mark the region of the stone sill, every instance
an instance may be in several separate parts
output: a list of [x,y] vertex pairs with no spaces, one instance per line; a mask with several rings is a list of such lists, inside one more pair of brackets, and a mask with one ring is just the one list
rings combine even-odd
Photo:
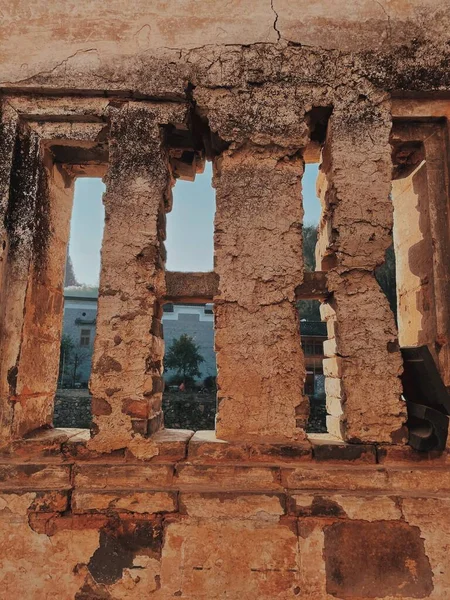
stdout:
[[125,450],[107,455],[99,455],[87,449],[89,430],[56,429],[41,431],[15,443],[9,452],[0,457],[0,500],[21,495],[30,496],[29,511],[46,524],[48,513],[63,515],[106,512],[125,513],[184,513],[186,506],[211,503],[215,510],[225,500],[242,508],[253,503],[258,507],[261,497],[270,504],[275,503],[282,515],[296,517],[303,515],[328,516],[329,504],[321,499],[326,498],[342,502],[342,496],[372,499],[403,497],[447,498],[450,493],[450,468],[446,453],[438,457],[425,456],[413,463],[410,458],[412,451],[407,447],[351,446],[325,436],[312,436],[310,442],[293,444],[239,444],[217,440],[212,431],[162,430],[152,438],[159,447],[159,455],[147,460],[138,460]]
[[310,434],[307,441],[262,443],[252,441],[246,442],[229,442],[215,438],[215,431],[197,431],[170,429],[164,429],[153,435],[151,439],[158,447],[159,453],[146,459],[138,459],[126,448],[107,454],[100,454],[87,448],[91,432],[87,429],[56,428],[35,431],[24,439],[14,441],[11,447],[0,452],[0,460],[30,462],[38,460],[48,462],[81,462],[86,461],[118,464],[125,463],[171,463],[186,462],[194,464],[263,464],[270,465],[308,463],[318,466],[319,463],[327,464],[368,465],[384,464],[401,465],[426,464],[436,466],[449,463],[448,452],[418,453],[408,446],[400,445],[348,444],[328,434]]

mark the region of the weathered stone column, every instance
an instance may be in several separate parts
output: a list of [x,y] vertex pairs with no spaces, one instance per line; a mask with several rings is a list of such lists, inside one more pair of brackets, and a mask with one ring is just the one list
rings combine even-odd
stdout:
[[303,395],[305,371],[294,291],[303,278],[301,178],[303,171],[303,159],[296,157],[288,157],[286,152],[248,146],[234,152],[225,152],[217,162],[214,183],[216,190],[215,244],[215,269],[220,278],[219,293],[215,300],[215,342],[218,371],[218,411],[216,431],[218,437],[229,440],[287,441],[305,438],[304,428],[308,413],[308,400]]
[[5,101],[0,104],[0,303],[1,305],[2,291],[4,288],[4,269],[8,248],[8,235],[5,226],[5,218],[9,203],[9,193],[14,147],[16,139],[17,121],[17,114]]
[[317,251],[317,269],[328,270],[328,287],[332,294],[330,301],[322,306],[322,316],[328,323],[329,341],[324,345],[327,358],[323,361],[326,381],[329,432],[350,441],[381,442],[402,441],[404,433],[402,427],[405,420],[405,407],[401,397],[400,375],[402,362],[398,347],[394,318],[387,301],[374,276],[374,268],[384,262],[385,252],[391,243],[392,217],[392,205],[389,198],[391,183],[391,161],[389,139],[391,124],[389,107],[384,101],[373,105],[368,100],[355,103],[354,110],[340,111],[336,109],[330,120],[321,168],[322,174],[319,185],[323,208]]
[[93,395],[94,435],[90,442],[92,448],[106,453],[127,446],[136,456],[150,456],[157,452],[152,442],[144,437],[162,428],[162,364],[164,353],[161,324],[162,310],[162,298],[165,293],[164,265],[165,261],[165,206],[172,184],[168,161],[161,142],[160,124],[167,123],[171,114],[181,113],[179,108],[128,102],[120,109],[111,109],[110,156],[109,170],[106,179],[107,190],[104,197],[105,219],[96,335],[90,388]]
[[[5,240],[2,298],[0,318],[0,391],[2,403],[4,431],[7,439],[25,433],[25,429],[15,425],[16,411],[23,411],[28,399],[35,403],[37,396],[29,396],[28,391],[21,384],[25,369],[21,357],[27,291],[30,280],[30,271],[33,254],[34,223],[35,219],[39,173],[39,137],[24,126],[17,129],[15,140],[9,187],[9,196],[5,214]],[[51,422],[51,415],[46,415],[44,422]],[[33,423],[29,423],[29,429],[35,428]],[[36,427],[43,423],[36,421]]]
[[0,105],[0,226],[0,356],[0,437],[2,441],[2,445],[8,443],[11,436],[11,429],[13,410],[9,398],[10,387],[8,381],[8,372],[9,368],[6,355],[7,345],[4,328],[4,322],[6,291],[6,266],[9,244],[9,237],[6,227],[6,216],[9,204],[10,192],[10,185],[14,148],[16,140],[17,120],[17,114],[11,109],[7,103],[3,102]]
[[40,146],[39,136],[25,125],[20,125],[17,131],[13,156],[8,199],[5,218],[5,246],[0,324],[0,390],[3,408],[3,424],[6,437],[19,437],[35,429],[51,424],[58,372],[60,340],[63,309],[63,279],[73,193],[71,180],[62,170],[54,166]]

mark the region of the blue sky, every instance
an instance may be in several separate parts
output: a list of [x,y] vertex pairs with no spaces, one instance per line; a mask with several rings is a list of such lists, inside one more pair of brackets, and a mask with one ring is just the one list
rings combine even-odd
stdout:
[[[167,215],[167,270],[182,271],[207,271],[213,269],[213,223],[215,207],[214,190],[211,185],[212,173],[211,163],[207,163],[204,174],[197,176],[195,182],[178,181],[173,190],[174,199],[172,212]],[[71,223],[70,250],[76,277],[79,282],[94,285],[98,284],[100,268],[100,251],[104,218],[104,211],[101,199],[105,186],[100,179],[81,178],[76,180],[74,204]],[[303,200],[305,212],[304,224],[317,224],[320,213],[320,207],[315,190],[318,165],[307,165],[303,179]]]

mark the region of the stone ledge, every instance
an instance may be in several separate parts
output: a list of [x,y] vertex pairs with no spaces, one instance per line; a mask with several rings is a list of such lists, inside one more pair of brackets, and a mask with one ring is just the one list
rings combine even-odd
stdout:
[[[299,465],[248,463],[221,464],[175,463],[143,463],[81,462],[73,464],[35,463],[22,463],[11,461],[0,463],[0,491],[13,493],[32,492],[72,491],[77,506],[90,511],[90,501],[100,502],[102,509],[114,508],[116,500],[121,505],[124,511],[149,504],[151,498],[160,500],[164,497],[167,502],[163,511],[174,511],[167,508],[176,493],[210,493],[269,494],[278,493],[301,494],[333,494],[394,495],[445,497],[450,493],[450,468],[446,465],[435,465],[425,464],[418,466],[402,465],[346,464],[307,463]],[[133,494],[141,494],[133,499]]]
[[9,491],[29,489],[33,491],[42,490],[66,490],[72,488],[71,477],[71,466],[66,464],[30,463],[32,462],[23,463],[9,462],[0,464],[0,490],[11,490]]
[[295,463],[312,461],[333,463],[334,462],[340,463],[344,461],[352,463],[375,464],[377,461],[376,446],[366,444],[348,444],[328,434],[308,434],[308,441],[285,443],[229,442],[217,438],[214,431],[197,431],[190,440],[188,448],[188,461],[195,463],[239,462],[284,463]]
[[205,430],[196,432],[189,442],[188,451],[188,460],[193,463],[218,462],[255,462],[272,463],[298,461],[309,461],[312,457],[311,444],[307,442],[277,443],[233,442],[225,441],[217,438],[214,431]]
[[70,443],[75,443],[86,431],[89,437],[89,430],[62,428],[56,428],[52,429],[44,429],[38,430],[21,439],[13,441],[12,446],[6,451],[2,451],[2,456],[9,456],[24,459],[30,458],[34,459],[39,458],[43,458],[47,460],[63,460],[64,456],[62,452],[63,445]]
[[[39,429],[21,440],[15,440],[9,448],[0,452],[0,458],[9,458],[14,460],[27,461],[45,460],[45,462],[66,462],[101,460],[106,462],[127,461],[135,462],[137,458],[125,448],[108,454],[101,454],[88,448],[88,442],[90,438],[90,430],[86,429],[67,428]],[[151,439],[158,447],[159,453],[147,460],[151,462],[166,462],[171,461],[176,462],[184,460],[187,455],[188,442],[195,432],[188,430],[174,430],[164,429],[153,435]]]
[[316,464],[331,465],[336,464],[361,465],[380,464],[384,465],[413,466],[419,465],[444,466],[450,463],[448,451],[440,453],[436,452],[420,453],[405,445],[350,444],[328,434],[309,434],[306,441],[286,443],[275,442],[271,443],[243,442],[225,441],[217,438],[212,430],[198,431],[170,429],[164,429],[153,435],[151,439],[158,447],[159,453],[148,459],[137,459],[128,449],[124,448],[108,454],[102,454],[87,448],[91,432],[86,429],[57,428],[38,430],[20,440],[16,440],[9,448],[0,452],[0,459],[8,462],[25,463],[29,462],[50,464],[94,462],[108,464],[153,464],[182,463],[186,462],[194,464],[233,464],[290,465]]
[[178,511],[177,493],[175,492],[140,490],[126,491],[86,491],[77,489],[73,491],[72,500],[72,512],[76,514],[94,511],[100,511],[129,512],[141,514],[169,513]]
[[338,462],[347,461],[353,463],[375,464],[377,460],[376,446],[367,444],[348,444],[328,434],[309,434],[308,438],[312,446],[312,450],[313,460],[320,462]]
[[425,452],[417,452],[410,446],[406,445],[402,446],[394,445],[381,445],[377,447],[377,462],[384,465],[409,465],[414,468],[418,464],[423,465],[427,464],[432,465],[441,465],[450,464],[450,461],[448,449],[442,452],[435,451]]

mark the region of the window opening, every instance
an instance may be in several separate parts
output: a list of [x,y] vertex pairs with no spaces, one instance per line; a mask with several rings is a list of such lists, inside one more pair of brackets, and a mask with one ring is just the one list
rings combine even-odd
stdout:
[[[165,346],[164,373],[165,388],[163,396],[163,406],[165,426],[173,429],[214,430],[216,407],[216,358],[214,350],[214,320],[212,303],[169,303],[164,304],[162,321]],[[203,174],[197,174],[194,181],[177,181],[173,193],[173,209],[167,216],[167,235],[166,242],[167,256],[166,271],[205,272],[213,270],[213,249],[215,194],[211,184],[213,163],[207,162]]]
[[[324,357],[323,350],[323,343],[327,337],[326,324],[321,321],[319,300],[299,300],[298,305],[300,324],[300,330],[306,370],[304,393],[309,397],[310,407],[310,415],[306,430],[311,433],[319,433],[326,432],[326,414],[323,367],[322,362]],[[314,271],[316,267],[315,255],[318,227],[321,211],[321,207],[316,190],[316,184],[319,168],[319,164],[306,164],[302,180],[304,216],[303,223],[303,250],[305,271]]]
[[213,270],[213,239],[215,204],[215,194],[211,184],[212,176],[212,162],[207,162],[203,173],[197,175],[194,182],[184,181],[177,181],[173,191],[173,209],[167,216],[167,231],[166,248],[167,252],[166,271],[192,271],[201,272]]
[[90,342],[91,330],[89,329],[82,329],[80,333],[80,347],[88,347],[90,346]]
[[214,430],[216,407],[216,358],[214,348],[214,321],[211,304],[172,304],[172,311],[163,313],[163,328],[165,344],[164,372],[165,388],[163,398],[163,405],[165,426],[173,429]]
[[74,427],[89,428],[91,423],[91,399],[88,389],[95,333],[100,265],[100,255],[104,222],[104,208],[102,202],[102,197],[105,187],[101,179],[95,178],[76,179],[70,231],[70,239],[67,252],[64,292],[64,314],[60,353],[58,388],[55,400],[54,427]]

